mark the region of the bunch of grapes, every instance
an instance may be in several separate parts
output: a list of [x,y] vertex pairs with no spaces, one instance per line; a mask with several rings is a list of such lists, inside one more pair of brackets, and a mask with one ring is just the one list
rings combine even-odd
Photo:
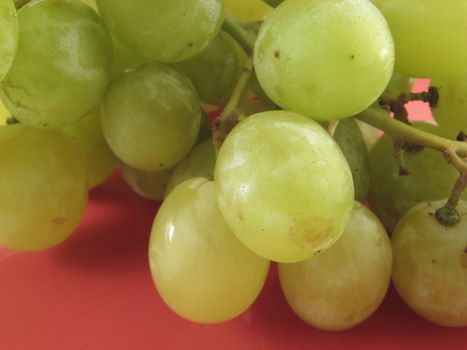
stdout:
[[[380,305],[392,280],[402,299],[419,315],[441,326],[467,327],[467,204],[463,190],[467,184],[467,64],[467,3],[462,0],[287,0],[283,1],[209,0],[1,0],[0,9],[0,246],[23,252],[47,249],[67,240],[79,223],[91,189],[103,183],[118,167],[132,190],[145,197],[163,203],[155,217],[149,244],[149,265],[158,294],[176,314],[198,323],[216,323],[234,318],[250,307],[263,288],[271,261],[278,263],[280,282],[287,302],[299,317],[314,327],[330,330],[348,329],[367,319]],[[429,103],[438,124],[410,123],[405,104],[416,99]],[[432,78],[429,92],[411,93],[412,78]],[[363,137],[362,122],[386,132],[378,141],[374,129],[366,129],[370,142]],[[422,19],[437,26],[423,26]]]

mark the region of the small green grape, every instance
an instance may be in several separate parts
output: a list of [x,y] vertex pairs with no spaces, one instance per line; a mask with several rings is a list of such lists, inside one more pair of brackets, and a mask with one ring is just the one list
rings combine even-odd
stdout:
[[237,237],[251,250],[262,257],[279,262],[297,262],[307,259],[330,247],[343,232],[353,205],[354,192],[351,172],[344,156],[336,143],[325,129],[309,118],[288,111],[271,111],[253,115],[240,122],[227,137],[219,152],[215,170],[215,178],[219,207],[229,226]]
[[430,78],[454,75],[467,72],[467,25],[467,2],[460,0],[441,1],[437,0],[371,0],[383,14],[388,22],[396,47],[395,71],[408,77],[421,78]]
[[131,1],[125,0],[97,0],[97,5],[103,19],[110,30],[122,43],[148,59],[163,62],[176,62],[188,59],[202,52],[216,36],[219,32],[223,21],[223,0],[217,0],[135,0]]
[[234,47],[227,39],[227,34],[222,33],[211,42],[209,46],[198,55],[188,60],[171,65],[188,76],[197,90],[201,100],[216,105],[222,105],[227,103],[237,82],[239,69],[239,64],[237,55]]
[[185,159],[177,165],[168,183],[165,196],[167,196],[176,186],[189,179],[197,177],[209,178],[213,177],[216,158],[216,153],[212,139],[208,139],[193,149]]
[[197,178],[186,181],[176,188],[164,201],[157,214],[153,225],[149,247],[149,259],[152,276],[159,294],[169,307],[179,315],[189,320],[200,323],[214,323],[221,322],[234,318],[246,310],[254,301],[263,287],[269,267],[269,262],[255,255],[236,239],[223,219],[216,202],[216,196],[214,183],[205,179]]
[[341,330],[351,328],[367,319],[378,307],[384,298],[391,279],[392,263],[391,243],[383,226],[372,212],[356,202],[345,231],[341,238],[332,246],[322,254],[309,260],[293,264],[279,264],[279,276],[282,289],[289,304],[296,314],[307,323],[315,327],[326,330]]
[[232,15],[246,21],[256,21],[264,19],[273,9],[261,0],[224,0],[225,6],[225,10],[227,14]]
[[435,202],[424,202],[419,204],[411,210],[403,217],[393,233],[392,241],[394,258],[393,282],[401,298],[420,316],[439,325],[450,327],[467,327],[467,202],[461,200],[457,209],[462,218],[461,222],[452,227],[447,227],[438,223],[434,214],[436,210],[444,205],[446,200]]
[[30,127],[23,124],[0,127],[0,163],[2,167],[0,174],[0,246],[19,251],[35,251],[50,248],[57,245],[66,239],[78,225],[86,204],[88,192],[88,174],[85,162],[78,149],[61,132]]
[[107,144],[103,135],[100,123],[100,112],[97,110],[88,115],[78,122],[61,130],[76,144],[76,145],[82,153],[87,162],[89,173],[89,187],[93,188],[103,183],[113,172],[116,166],[117,160]]
[[[448,163],[440,152],[431,149],[425,148],[417,152],[409,152],[405,154],[405,159],[410,175],[404,176],[399,176],[399,166],[394,156],[393,143],[391,138],[385,135],[380,138],[370,153],[370,162],[371,182],[369,196],[370,206],[391,233],[397,223],[406,212],[422,201],[437,200],[448,197],[458,177],[458,171]],[[419,122],[412,126],[437,135],[443,134],[437,126]],[[462,197],[467,199],[467,191]]]
[[166,66],[155,62],[137,66],[127,70],[112,83],[103,102],[101,119],[104,136],[113,152],[122,162],[136,169],[147,171],[154,171],[171,168],[185,157],[194,145],[200,128],[201,109],[196,92],[188,78]]
[[303,114],[317,120],[332,120],[350,117],[369,107],[382,94],[392,75],[394,62],[394,47],[390,31],[384,18],[369,0],[296,0],[284,2],[269,15],[261,27],[256,42],[254,60],[255,70],[259,81],[266,94],[278,105],[288,110]]
[[352,174],[355,192],[355,199],[361,203],[365,200],[369,190],[370,184],[370,174],[368,154],[367,148],[361,132],[355,121],[352,119],[346,119],[340,121],[334,135],[335,140],[341,149],[349,165]]
[[22,122],[36,126],[62,127],[75,122],[96,107],[104,95],[110,79],[112,56],[112,45],[111,40],[97,14],[89,7],[78,0],[59,1],[53,0],[42,0],[29,3],[18,11],[20,39],[16,56],[10,71],[0,85],[0,97],[14,116]]
[[161,170],[152,172],[148,172],[135,169],[121,162],[120,168],[123,178],[133,191],[143,197],[155,201],[162,201],[168,184],[173,172],[172,169]]
[[14,2],[11,0],[2,0],[0,3],[0,81],[3,79],[9,70],[13,62],[17,50],[18,40],[18,21]]

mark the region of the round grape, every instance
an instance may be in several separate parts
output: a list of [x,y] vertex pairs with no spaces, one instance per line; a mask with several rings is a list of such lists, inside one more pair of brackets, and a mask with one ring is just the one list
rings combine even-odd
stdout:
[[5,77],[11,66],[16,53],[18,42],[18,21],[14,2],[11,0],[2,0],[0,3],[0,82]]

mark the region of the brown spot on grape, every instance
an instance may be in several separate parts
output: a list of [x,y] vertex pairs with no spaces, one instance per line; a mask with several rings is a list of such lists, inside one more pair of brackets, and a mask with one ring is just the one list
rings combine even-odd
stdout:
[[462,254],[461,255],[461,266],[467,269],[467,246],[466,246]]
[[59,224],[63,224],[68,220],[65,218],[61,217],[58,217],[54,218],[50,221],[54,224],[61,225]]
[[274,56],[276,59],[280,59],[281,54],[280,51],[281,50],[277,50],[274,52]]
[[436,264],[437,261],[434,259],[430,262],[434,263],[432,264]]
[[355,60],[355,55],[353,53],[351,56],[352,61],[354,58]]

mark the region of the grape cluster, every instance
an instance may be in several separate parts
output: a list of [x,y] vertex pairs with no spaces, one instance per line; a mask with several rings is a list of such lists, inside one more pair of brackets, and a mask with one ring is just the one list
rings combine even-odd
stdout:
[[[467,6],[463,0],[438,1],[434,0],[287,0],[283,1],[195,0],[1,0],[0,9],[0,246],[23,252],[42,250],[58,245],[70,236],[81,220],[90,189],[104,183],[117,167],[130,187],[141,196],[162,203],[153,224],[149,246],[149,263],[156,290],[169,307],[183,318],[200,323],[216,323],[234,318],[250,307],[263,288],[271,261],[278,263],[279,277],[286,300],[298,316],[314,327],[329,330],[349,329],[370,317],[383,300],[391,280],[402,298],[419,315],[442,326],[467,327],[467,203],[462,192],[467,183],[466,146],[467,118]],[[429,102],[438,125],[419,123],[411,126],[404,104],[417,99]],[[433,87],[424,94],[411,94],[411,78],[431,78]],[[387,131],[380,139],[373,129],[364,129],[359,119]],[[423,27],[422,18],[438,25]],[[206,113],[222,110],[217,118]]]

